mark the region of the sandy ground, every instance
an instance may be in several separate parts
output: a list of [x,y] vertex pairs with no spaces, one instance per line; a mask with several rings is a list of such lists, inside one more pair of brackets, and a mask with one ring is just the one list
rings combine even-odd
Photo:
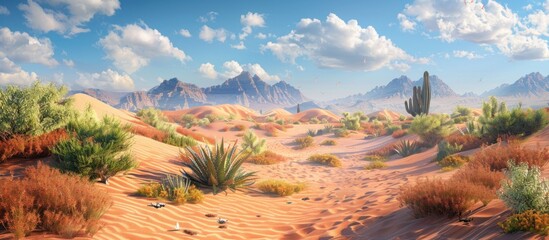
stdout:
[[[288,197],[278,197],[264,194],[252,188],[243,192],[220,194],[207,193],[203,203],[176,206],[169,204],[165,208],[157,209],[146,205],[157,200],[136,196],[135,191],[144,183],[162,178],[167,173],[178,174],[183,165],[177,159],[180,149],[137,135],[131,151],[140,163],[139,167],[127,173],[111,178],[110,185],[96,184],[100,188],[105,189],[113,198],[114,204],[101,220],[103,227],[92,239],[334,239],[513,239],[536,238],[531,234],[521,233],[509,235],[502,232],[496,224],[510,214],[500,200],[494,200],[485,207],[473,209],[473,222],[467,225],[457,222],[456,218],[434,217],[415,219],[409,209],[400,206],[397,198],[401,185],[416,181],[420,177],[450,177],[454,172],[441,172],[439,167],[430,161],[436,156],[436,147],[405,158],[390,159],[386,169],[368,171],[363,168],[369,163],[361,159],[367,152],[399,140],[389,136],[365,140],[364,135],[356,133],[347,138],[333,138],[332,134],[315,137],[315,146],[298,151],[293,144],[294,138],[305,136],[308,129],[321,129],[323,125],[296,125],[276,137],[267,137],[268,149],[290,158],[287,162],[267,166],[245,163],[243,167],[246,171],[256,171],[260,179],[278,178],[307,184],[306,190]],[[252,126],[251,122],[237,120],[232,123],[216,122],[206,128],[198,127],[193,128],[208,136],[235,141],[242,132],[233,131],[219,132],[226,124],[241,124]],[[316,153],[334,153],[343,160],[343,168],[334,168],[307,163],[307,157]],[[89,101],[97,113],[114,115],[131,123],[137,121],[130,113],[119,111],[88,97],[77,101]],[[549,127],[527,139],[524,144],[534,147],[549,146]],[[226,228],[220,228],[216,218],[205,217],[208,212],[230,220]],[[190,236],[181,231],[172,231],[177,221],[183,229],[197,231],[198,235]],[[317,144],[328,138],[338,141],[336,146],[322,146]],[[264,130],[254,130],[262,137],[266,137]],[[549,172],[546,167],[543,174],[548,178]],[[23,167],[31,163],[25,162],[17,165]],[[17,166],[11,166],[10,170],[16,170]],[[32,238],[44,238],[42,234]],[[0,166],[3,170],[9,166]],[[78,103],[81,107],[87,104]]]

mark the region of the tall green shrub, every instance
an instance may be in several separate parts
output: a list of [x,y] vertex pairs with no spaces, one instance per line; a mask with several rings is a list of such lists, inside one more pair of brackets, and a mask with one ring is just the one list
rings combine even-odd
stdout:
[[343,114],[343,118],[340,120],[346,129],[353,130],[359,130],[360,128],[360,124],[361,116],[360,114],[356,114],[350,115],[352,114],[346,112],[344,113]]
[[242,139],[243,139],[241,146],[244,152],[245,152],[252,155],[258,155],[265,151],[266,149],[266,140],[264,139],[259,139],[257,135],[255,134],[253,130],[249,129],[251,130],[246,131]]
[[508,164],[509,168],[505,173],[508,179],[502,181],[502,186],[498,193],[499,198],[510,208],[516,213],[521,213],[528,210],[532,210],[543,213],[549,213],[549,181],[541,177],[541,173],[539,168],[535,166],[529,167],[527,163],[516,164],[511,159]]
[[410,132],[418,135],[424,143],[430,146],[434,146],[439,142],[445,137],[449,135],[454,128],[453,123],[450,118],[446,115],[420,115],[415,117],[411,124],[410,128]]

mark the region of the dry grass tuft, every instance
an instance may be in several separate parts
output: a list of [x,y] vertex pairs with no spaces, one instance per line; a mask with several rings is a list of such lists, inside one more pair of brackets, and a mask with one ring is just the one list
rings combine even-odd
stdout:
[[276,194],[280,196],[289,196],[295,193],[297,193],[301,191],[305,188],[305,184],[303,183],[290,183],[284,180],[272,179],[268,179],[270,180],[265,180],[260,182],[256,184],[259,189],[263,192],[268,193],[272,193]]
[[279,163],[284,162],[288,160],[287,158],[281,155],[275,153],[271,151],[267,150],[260,154],[248,157],[249,158],[245,161],[247,162],[260,165],[270,165]]
[[336,156],[332,154],[314,154],[308,158],[308,161],[317,163],[334,167],[341,167],[342,165],[342,163],[340,159]]

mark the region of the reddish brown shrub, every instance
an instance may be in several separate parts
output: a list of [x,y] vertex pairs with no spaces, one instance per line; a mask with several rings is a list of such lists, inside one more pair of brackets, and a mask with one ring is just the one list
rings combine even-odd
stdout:
[[399,130],[396,130],[392,133],[392,137],[395,138],[399,138],[405,136],[407,133],[407,131],[402,129],[397,129]]
[[251,156],[245,161],[252,163],[262,165],[269,165],[287,161],[287,158],[281,155],[275,153],[271,151],[268,150],[258,155]]
[[500,171],[503,169],[507,168],[507,164],[510,159],[518,163],[526,163],[531,166],[543,167],[548,160],[549,162],[549,153],[547,148],[530,149],[525,147],[521,147],[518,143],[514,142],[508,143],[500,143],[487,147],[485,147],[473,155],[473,161],[469,164],[473,167],[486,166],[495,171]]
[[485,205],[497,196],[482,185],[475,185],[468,182],[462,182],[454,180],[428,179],[420,179],[415,185],[406,185],[401,188],[401,193],[398,198],[401,204],[411,209],[416,217],[422,217],[432,215],[444,215],[449,217],[461,215],[476,203],[480,201]]
[[215,143],[215,139],[191,130],[186,128],[181,127],[177,127],[176,130],[177,133],[190,137],[198,141],[204,142],[206,143],[213,144]]
[[452,145],[462,145],[462,147],[461,151],[464,151],[473,149],[481,147],[483,143],[483,141],[479,138],[473,135],[467,134],[464,135],[460,134],[454,134],[445,138],[445,141]]
[[229,126],[225,126],[218,131],[222,132],[226,132],[231,128]]
[[132,133],[139,135],[156,140],[162,142],[166,139],[167,135],[168,134],[151,126],[147,125],[148,126],[135,125],[131,128]]
[[383,147],[376,149],[368,153],[368,155],[373,155],[385,157],[388,157],[396,153],[394,150],[396,146],[398,143],[395,142],[395,143],[388,144],[383,146]]
[[244,125],[242,124],[238,124],[234,126],[230,129],[233,131],[243,131],[247,129],[248,128]]
[[39,136],[25,136],[17,135],[7,140],[0,142],[0,162],[14,157],[29,158],[35,158],[48,156],[51,154],[50,149],[61,140],[64,140],[68,138],[68,135],[65,130],[59,129]]
[[495,193],[496,190],[500,188],[501,180],[506,177],[503,172],[499,171],[494,171],[490,170],[490,168],[486,166],[476,167],[472,165],[467,165],[456,172],[451,178],[457,181],[468,182],[472,184],[475,184],[484,186],[491,190]]
[[[39,163],[37,167],[30,167],[25,170],[25,177],[19,180],[12,179],[5,181],[0,189],[0,221],[9,229],[29,229],[34,221],[42,229],[68,237],[72,237],[79,233],[93,234],[97,229],[98,220],[111,205],[111,201],[106,192],[95,188],[93,184],[82,178],[75,176],[62,174],[57,170]],[[28,226],[19,222],[20,218],[22,222],[28,222]],[[24,234],[29,233],[22,230]]]

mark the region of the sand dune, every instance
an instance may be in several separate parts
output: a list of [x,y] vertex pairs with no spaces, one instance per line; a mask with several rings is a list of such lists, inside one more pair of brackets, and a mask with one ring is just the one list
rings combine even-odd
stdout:
[[293,115],[293,120],[296,121],[307,122],[311,120],[309,119],[316,118],[320,120],[325,119],[329,122],[338,122],[341,118],[341,116],[339,116],[327,110],[319,109],[310,109]]
[[174,111],[163,111],[166,116],[172,121],[180,119],[183,115],[187,114],[191,114],[198,118],[203,118],[210,114],[227,118],[232,115],[237,119],[246,119],[249,117],[254,117],[258,114],[254,110],[238,105],[226,104],[221,105],[209,106],[203,106],[195,107],[187,109]]
[[90,106],[96,113],[98,117],[108,116],[112,116],[119,119],[123,124],[145,124],[134,115],[136,114],[126,111],[117,109],[90,96],[88,95],[79,93],[72,96],[74,100],[73,104],[74,108],[82,112],[86,110]]
[[375,117],[379,119],[387,119],[389,118],[393,120],[398,120],[399,118],[402,114],[389,110],[385,109],[383,110],[377,111],[367,114],[368,117]]

